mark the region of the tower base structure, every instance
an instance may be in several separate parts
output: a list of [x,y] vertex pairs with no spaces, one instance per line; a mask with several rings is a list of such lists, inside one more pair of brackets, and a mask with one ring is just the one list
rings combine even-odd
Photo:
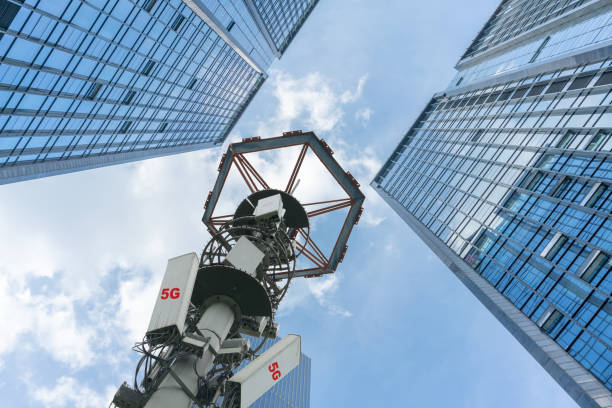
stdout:
[[197,396],[199,375],[206,375],[214,361],[215,357],[234,322],[235,317],[232,308],[225,303],[217,302],[206,308],[197,326],[201,333],[209,339],[207,347],[200,358],[192,354],[177,358],[172,367],[173,375],[167,375],[158,388],[153,394],[145,406],[147,408],[166,408],[170,407],[183,408],[190,408],[193,397]]

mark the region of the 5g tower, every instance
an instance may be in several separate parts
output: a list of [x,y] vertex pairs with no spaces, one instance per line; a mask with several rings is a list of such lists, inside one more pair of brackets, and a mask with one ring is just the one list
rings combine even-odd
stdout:
[[[138,364],[132,388],[124,383],[114,396],[113,405],[120,408],[188,408],[192,406],[234,408],[247,407],[290,371],[299,364],[301,345],[299,336],[288,335],[263,353],[258,354],[266,338],[278,336],[278,324],[275,320],[275,313],[294,278],[319,276],[334,272],[347,250],[346,243],[361,214],[364,197],[356,180],[337,163],[329,146],[312,132],[292,131],[275,138],[252,138],[230,145],[219,166],[219,176],[206,201],[203,221],[212,236],[199,257],[193,253],[170,259],[160,289],[146,335],[134,348],[143,355]],[[299,182],[298,175],[309,149],[338,183],[342,194],[338,199],[300,203],[293,194]],[[300,148],[296,163],[283,189],[273,189],[246,158],[248,153],[290,147]],[[346,216],[342,223],[335,243],[325,251],[316,244],[310,233],[310,218],[346,208]],[[236,168],[251,192],[230,215],[214,215],[231,167]],[[252,344],[243,335],[261,338],[260,344]],[[247,359],[253,361],[236,373],[236,369]]]

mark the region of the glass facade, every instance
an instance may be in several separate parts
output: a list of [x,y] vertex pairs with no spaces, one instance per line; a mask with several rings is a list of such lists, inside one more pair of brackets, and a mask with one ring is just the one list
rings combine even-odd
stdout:
[[606,43],[612,40],[612,5],[602,11],[588,14],[575,21],[572,25],[548,32],[543,36],[539,36],[524,43],[508,51],[496,54],[476,64],[463,67],[459,70],[451,82],[449,88],[466,85],[487,77],[500,75],[510,71],[536,64],[559,56],[571,54],[588,47]]
[[264,35],[257,25],[246,4],[245,0],[203,0],[204,4],[219,21],[220,25],[225,28],[242,47],[262,68],[267,69],[274,60],[274,53],[267,43]]
[[461,58],[468,58],[515,37],[536,27],[570,12],[579,7],[598,2],[594,0],[546,0],[542,1],[522,0],[503,0],[489,20]]
[[[0,0],[0,184],[16,181],[215,146],[222,143],[267,76],[265,72],[277,54],[270,46],[242,0],[183,1],[179,0]],[[262,1],[263,9],[294,13],[294,6],[278,0]],[[288,18],[274,22],[302,25],[305,14],[300,21]],[[281,29],[297,31],[299,25]]]
[[285,51],[291,41],[307,17],[318,2],[318,0],[281,0],[276,2],[261,0],[247,0],[252,2],[262,18],[263,22],[276,47],[281,53]]
[[[454,86],[434,96],[373,181],[372,186],[550,373],[581,407],[612,407],[612,259],[612,61],[609,45],[586,55],[581,62],[559,67],[560,63],[542,64],[538,70],[524,70],[511,75],[501,75],[495,80],[476,81],[469,86]],[[585,19],[576,18],[573,34],[581,33]],[[610,22],[609,12],[602,8],[599,21]],[[505,55],[511,54],[522,46],[518,44]],[[522,5],[542,3],[521,1]]]
[[[310,408],[311,360],[311,359],[302,352],[300,360],[300,364],[289,373],[281,378],[277,383],[249,407],[251,408]],[[280,338],[275,339],[266,339],[260,351],[261,354],[277,342]],[[250,341],[253,347],[258,346],[263,339],[246,336]],[[242,363],[241,368],[245,366],[248,363]]]

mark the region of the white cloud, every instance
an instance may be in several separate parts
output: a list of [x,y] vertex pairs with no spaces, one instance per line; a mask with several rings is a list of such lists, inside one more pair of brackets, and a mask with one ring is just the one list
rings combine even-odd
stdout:
[[371,108],[367,107],[366,107],[355,112],[355,119],[360,121],[361,123],[365,125],[370,119],[373,112]]
[[0,280],[0,330],[3,334],[0,337],[0,355],[10,351],[15,348],[19,336],[28,328],[32,326],[31,320],[33,319],[31,310],[15,294],[14,285],[9,285],[9,281],[5,278]]
[[[80,383],[74,378],[65,376],[61,376],[53,387],[36,387],[29,384],[29,393],[34,400],[49,408],[72,406],[76,408],[98,408],[107,406],[115,391],[109,387],[103,395]],[[32,376],[23,380],[28,384],[32,381]]]
[[288,122],[297,118],[304,114],[306,115],[306,122],[309,126],[324,131],[332,129],[341,119],[343,114],[342,110],[338,107],[338,98],[332,89],[330,84],[318,73],[313,73],[301,79],[294,79],[289,74],[279,73],[275,80],[276,89],[275,94],[279,101],[278,112],[276,120]]
[[287,73],[273,69],[269,80],[274,83],[274,94],[278,102],[278,107],[274,117],[260,123],[258,134],[269,137],[293,129],[296,121],[308,129],[313,129],[318,133],[329,132],[341,124],[344,113],[343,106],[356,101],[360,98],[367,79],[367,74],[360,78],[355,90],[347,90],[339,91],[337,85],[316,71],[300,78],[296,78]]
[[40,296],[33,297],[30,304],[34,304],[33,311],[35,315],[34,331],[38,344],[57,360],[66,364],[73,368],[80,368],[92,364],[96,355],[94,351],[95,328],[77,324],[75,313],[75,304],[67,297],[61,295],[50,299]]
[[324,299],[327,294],[331,292],[335,292],[338,286],[338,282],[337,275],[329,275],[329,276],[321,278],[314,280],[308,280],[308,285],[311,292],[318,300]]
[[[28,289],[8,280],[2,280],[0,284],[0,331],[4,332],[0,339],[0,353],[10,352],[18,345],[28,344],[32,341],[40,348],[44,350],[57,360],[66,364],[75,369],[90,365],[94,361],[95,355],[93,348],[94,332],[92,328],[84,326],[78,324],[75,313],[75,304],[71,299],[61,294],[54,296],[32,295]],[[19,338],[27,333],[25,341]]]
[[120,300],[117,315],[120,321],[118,326],[126,330],[128,335],[127,338],[133,342],[142,338],[148,326],[150,318],[159,289],[160,284],[157,280],[145,279],[140,275],[120,283],[119,294]]
[[279,309],[279,316],[285,316],[290,314],[293,310],[302,305],[308,305],[313,298],[320,306],[330,314],[342,317],[348,317],[353,316],[351,312],[334,302],[333,296],[339,287],[340,278],[339,272],[332,275],[308,279],[297,279],[292,282],[289,290]]
[[347,103],[351,103],[357,101],[361,97],[365,84],[367,80],[367,75],[364,75],[359,79],[357,87],[355,91],[346,90],[342,94],[340,98],[340,102],[344,104]]
[[311,279],[307,281],[308,286],[310,291],[318,301],[320,305],[326,308],[330,314],[337,315],[344,317],[348,317],[352,316],[352,313],[338,305],[330,302],[329,297],[338,290],[340,278],[338,274],[335,274],[324,277],[315,279]]

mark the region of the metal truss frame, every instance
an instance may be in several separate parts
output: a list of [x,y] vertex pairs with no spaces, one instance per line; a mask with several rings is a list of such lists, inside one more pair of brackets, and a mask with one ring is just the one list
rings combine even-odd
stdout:
[[[265,139],[257,137],[244,139],[238,143],[231,144],[222,158],[218,169],[219,174],[213,189],[209,194],[204,205],[205,211],[202,220],[212,235],[216,234],[219,226],[233,219],[233,214],[221,215],[214,215],[216,206],[232,166],[235,166],[251,193],[271,188],[244,155],[250,153],[296,146],[302,146],[284,191],[290,194],[297,185],[298,175],[308,149],[312,151],[346,194],[345,198],[324,201],[304,203],[302,205],[306,210],[309,218],[324,214],[344,208],[349,208],[347,215],[329,256],[317,245],[309,234],[300,227],[291,231],[292,238],[296,238],[298,249],[315,266],[295,270],[293,277],[314,277],[334,272],[346,253],[348,239],[353,228],[357,224],[363,210],[362,206],[365,196],[359,189],[359,185],[353,176],[342,168],[333,157],[333,152],[329,146],[312,132],[297,131],[283,133],[283,136]],[[276,274],[276,280],[287,279],[288,275]]]

